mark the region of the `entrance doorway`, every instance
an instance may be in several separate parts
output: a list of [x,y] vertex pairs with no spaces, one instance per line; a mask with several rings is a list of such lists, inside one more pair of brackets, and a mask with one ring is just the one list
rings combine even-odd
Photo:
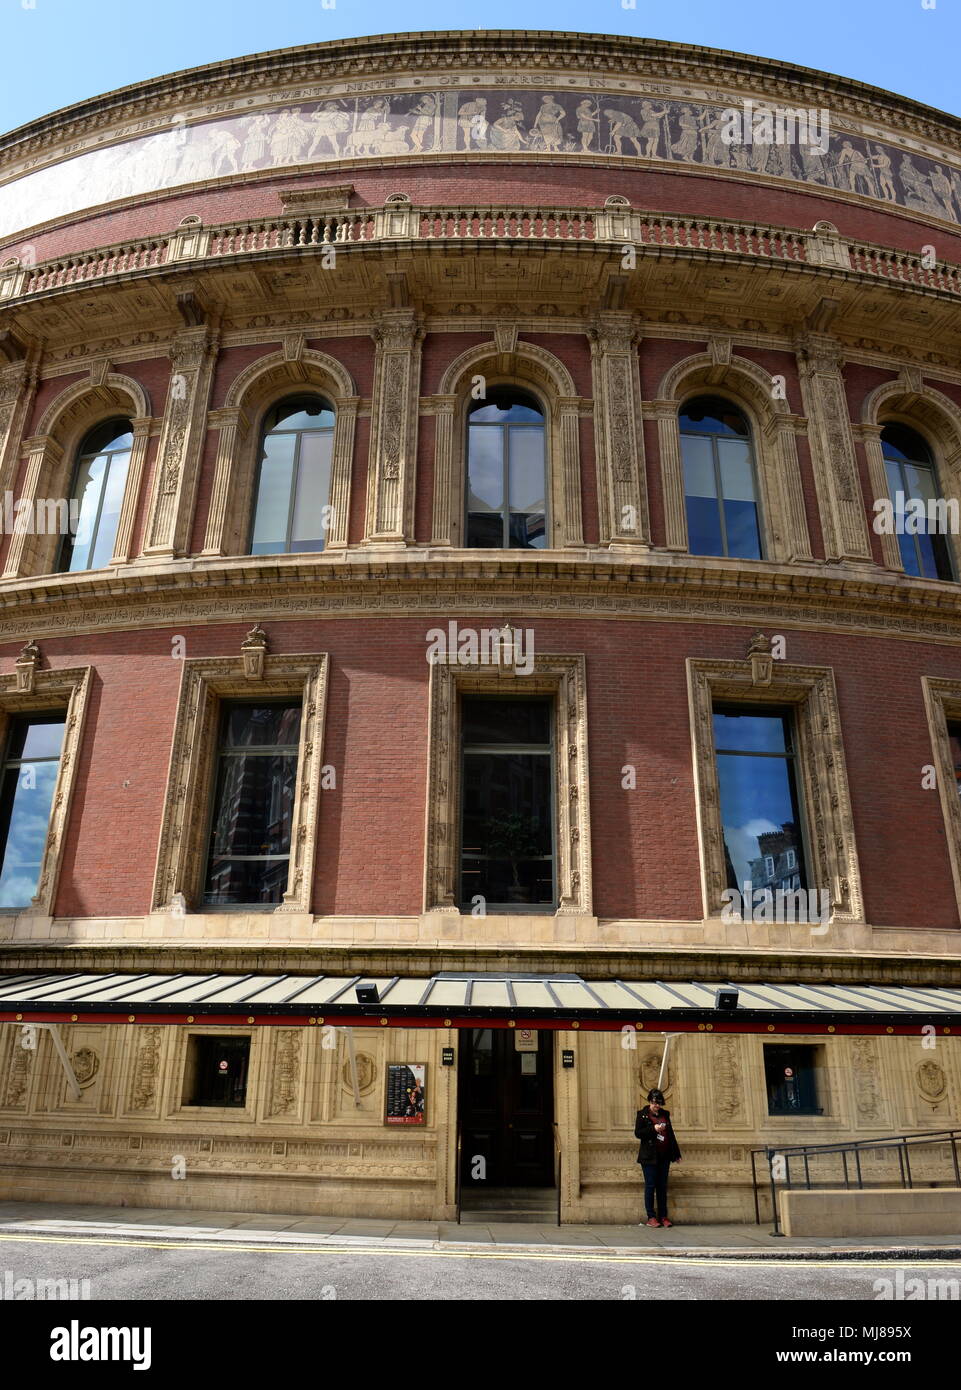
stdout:
[[553,1032],[543,1029],[525,1035],[520,1029],[494,1028],[460,1031],[459,1112],[461,1139],[461,1187],[464,1194],[499,1188],[554,1187],[553,1100]]

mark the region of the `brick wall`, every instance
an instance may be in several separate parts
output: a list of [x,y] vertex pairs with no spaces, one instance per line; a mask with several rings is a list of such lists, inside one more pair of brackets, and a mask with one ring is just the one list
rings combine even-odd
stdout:
[[[538,651],[586,653],[595,913],[604,917],[699,919],[702,914],[685,659],[744,657],[750,627],[596,619],[531,621]],[[452,617],[465,626],[486,625],[486,620],[441,611],[429,617],[267,622],[272,653],[330,651],[331,667],[323,761],[336,769],[337,788],[322,793],[315,891],[316,912],[373,915],[415,914],[421,909],[427,764],[427,629]],[[238,653],[244,627],[223,625],[43,641],[44,659],[53,667],[90,663],[96,668],[56,909],[58,915],[129,915],[149,908],[181,667],[171,655],[173,636],[184,635],[189,658]],[[961,680],[961,653],[949,645],[786,629],[788,661],[830,666],[835,670],[867,917],[874,924],[953,930],[958,919],[938,792],[922,789],[922,767],[933,759],[919,680],[923,674]],[[622,789],[622,768],[636,767],[636,790]],[[7,670],[17,645],[2,649]]]

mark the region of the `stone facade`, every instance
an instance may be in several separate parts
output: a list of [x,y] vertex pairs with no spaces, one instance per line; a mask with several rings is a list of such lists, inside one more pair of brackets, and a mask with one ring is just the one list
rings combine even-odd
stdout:
[[[0,547],[0,716],[63,707],[70,730],[37,896],[27,910],[0,913],[0,969],[421,975],[467,968],[658,980],[961,984],[961,828],[947,724],[961,715],[961,629],[955,584],[906,577],[896,541],[873,531],[874,501],[887,495],[881,426],[907,422],[929,441],[945,499],[961,497],[961,131],[952,119],[891,95],[774,63],[641,40],[489,33],[350,41],[248,60],[89,102],[0,139],[0,492],[32,506],[67,494],[81,440],[104,419],[129,418],[134,439],[112,555],[104,569],[55,574],[55,538],[4,524]],[[64,1024],[81,1098],[74,1099],[47,1032],[26,1049],[16,1022],[0,1023],[0,1196],[447,1218],[456,1212],[457,1071],[440,1063],[457,1029],[357,1028],[355,1099],[346,1036],[287,1026],[254,1029],[245,1108],[215,1115],[181,1103],[190,1028]],[[677,1043],[666,1088],[685,1158],[675,1182],[679,1220],[751,1219],[750,1148],[958,1125],[961,1084],[957,1038],[818,1035],[822,1114],[790,1122],[767,1115],[761,1036],[691,1032]],[[534,687],[559,702],[558,911],[469,917],[453,901],[457,693],[512,687],[512,675],[428,665],[424,634],[447,622],[534,632]],[[709,711],[711,694],[793,705],[800,718],[814,859],[837,907],[829,928],[725,921]],[[305,699],[291,883],[276,911],[210,912],[197,904],[216,702],[249,690]],[[634,1109],[659,1072],[662,1039],[562,1030],[553,1039],[564,1220],[637,1219]],[[545,410],[548,460],[547,543],[542,551],[475,550],[465,544],[466,413],[476,379],[529,392]],[[313,390],[332,406],[331,519],[323,552],[251,557],[248,536],[263,421],[277,401]],[[765,558],[741,561],[690,554],[677,411],[696,393],[736,403],[751,427]],[[719,140],[719,113],[746,100],[830,112],[830,148],[735,152]],[[402,1133],[383,1125],[386,1064],[412,1058],[429,1066],[427,1123]],[[785,640],[768,685],[759,683],[748,652],[757,631]]]

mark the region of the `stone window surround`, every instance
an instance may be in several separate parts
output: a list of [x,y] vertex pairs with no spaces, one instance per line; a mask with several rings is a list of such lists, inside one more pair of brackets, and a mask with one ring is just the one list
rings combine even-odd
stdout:
[[961,916],[961,797],[958,793],[948,731],[948,721],[961,720],[961,680],[922,676],[922,688],[930,735],[938,790],[945,822],[947,845],[959,914]]
[[433,402],[435,417],[432,546],[465,548],[466,515],[467,421],[471,399],[471,380],[474,375],[484,375],[488,387],[513,386],[533,394],[543,409],[545,421],[547,499],[547,531],[550,550],[583,545],[579,416],[582,402],[567,367],[553,354],[537,345],[517,341],[514,327],[497,329],[494,342],[477,345],[460,354],[446,369]]
[[[182,894],[189,910],[203,912],[310,912],[320,799],[320,781],[329,659],[325,653],[265,657],[262,679],[246,678],[242,658],[185,659],[175,724],[168,781],[165,795],[152,904],[153,912],[171,911],[177,893]],[[265,699],[302,698],[303,704],[297,772],[297,788],[292,821],[289,882],[281,904],[245,906],[234,909],[208,908],[201,904],[216,758],[219,713],[222,700],[253,698]]]
[[[65,499],[68,505],[80,448],[90,431],[111,418],[122,417],[132,424],[133,442],[110,566],[125,564],[131,559],[134,528],[149,442],[154,426],[149,399],[143,387],[131,378],[109,370],[109,364],[94,364],[89,377],[58,394],[45,411],[34,434],[21,442],[20,451],[27,461],[26,472],[18,500]],[[2,577],[13,578],[52,573],[58,557],[60,535],[36,535],[14,529]]]
[[588,776],[586,665],[584,655],[535,655],[533,672],[521,676],[504,667],[435,662],[431,664],[429,698],[429,742],[424,910],[460,913],[459,888],[461,725],[459,694],[550,695],[555,699],[555,763],[557,908],[539,915],[592,915],[591,839]]
[[254,502],[254,493],[264,421],[271,408],[288,397],[315,393],[326,399],[335,415],[332,451],[330,503],[333,511],[325,549],[344,549],[347,543],[355,428],[360,401],[350,374],[340,362],[324,353],[305,349],[302,337],[285,341],[283,350],[265,355],[240,372],[229,388],[223,407],[209,413],[209,425],[219,430],[213,482],[201,556],[246,555]]
[[[961,409],[945,395],[924,383],[919,368],[903,368],[897,379],[880,385],[868,394],[863,402],[861,423],[854,427],[854,436],[863,443],[874,501],[890,497],[887,475],[880,436],[885,425],[895,423],[907,425],[922,436],[930,449],[941,496],[947,500],[955,499],[961,508]],[[879,538],[885,567],[904,574],[898,535],[882,534]],[[961,537],[949,533],[946,538],[957,578],[961,580]]]
[[[164,1108],[164,1117],[208,1122],[229,1120],[252,1122],[257,1120],[257,1109],[261,1091],[260,1075],[266,1030],[242,1025],[205,1025],[201,1023],[196,1026],[187,1025],[172,1030],[175,1035],[172,1054],[167,1070],[171,1090]],[[183,1091],[190,1038],[199,1036],[249,1037],[250,1045],[244,1107],[202,1106],[183,1102]]]
[[774,660],[770,685],[754,684],[749,661],[688,658],[687,665],[704,918],[719,916],[723,908],[721,896],[727,886],[723,832],[712,718],[714,702],[792,706],[796,720],[799,790],[804,824],[810,887],[830,890],[833,922],[863,922],[863,899],[833,668],[792,665]]
[[65,713],[65,730],[37,890],[29,906],[17,909],[0,909],[4,915],[18,913],[52,917],[63,854],[84,725],[84,719],[92,677],[92,667],[87,667],[34,671],[32,691],[18,691],[16,674],[0,676],[0,747],[5,749],[10,717],[16,715],[46,714],[61,711]]
[[750,428],[758,496],[763,555],[767,562],[810,561],[812,556],[795,435],[806,430],[804,418],[792,415],[786,401],[771,399],[771,377],[754,362],[732,353],[730,339],[711,339],[708,351],[683,358],[663,376],[656,400],[643,405],[644,415],[657,421],[667,549],[689,551],[679,416],[686,402],[700,395],[715,395],[730,400],[744,415]]

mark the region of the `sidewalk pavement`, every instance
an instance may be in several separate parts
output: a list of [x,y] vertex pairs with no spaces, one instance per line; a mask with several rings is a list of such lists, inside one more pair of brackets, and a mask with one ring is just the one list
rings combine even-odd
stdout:
[[265,1246],[377,1246],[397,1252],[409,1247],[474,1250],[478,1247],[528,1250],[534,1253],[560,1250],[643,1255],[736,1259],[823,1260],[879,1259],[904,1261],[961,1259],[961,1232],[924,1236],[774,1238],[770,1226],[724,1224],[654,1228],[643,1226],[436,1222],[211,1211],[58,1204],[0,1201],[0,1241],[4,1235],[72,1235],[82,1239],[124,1239],[150,1243],[165,1239]]

